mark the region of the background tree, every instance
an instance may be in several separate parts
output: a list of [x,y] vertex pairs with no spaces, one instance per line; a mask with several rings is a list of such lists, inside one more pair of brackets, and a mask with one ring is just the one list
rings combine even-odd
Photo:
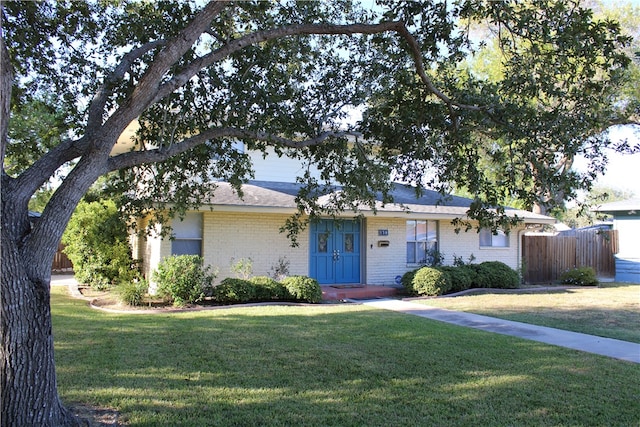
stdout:
[[[461,11],[476,43],[468,46],[469,54],[462,60],[442,62],[438,69],[432,69],[434,81],[460,103],[483,106],[480,110],[466,109],[457,110],[453,124],[443,104],[432,105],[414,90],[415,80],[408,76],[402,81],[389,81],[387,94],[382,93],[377,108],[368,110],[374,126],[384,125],[386,129],[370,128],[384,133],[390,145],[398,145],[398,137],[406,137],[407,142],[434,139],[428,146],[418,142],[404,169],[415,172],[415,158],[427,157],[426,166],[438,172],[432,183],[446,190],[452,185],[465,188],[472,197],[478,195],[486,203],[497,205],[518,203],[519,207],[546,214],[562,206],[565,200],[575,198],[577,189],[589,187],[594,179],[605,170],[605,149],[626,150],[625,144],[614,145],[605,131],[611,125],[634,122],[636,97],[626,89],[638,88],[638,82],[627,68],[630,60],[620,48],[620,39],[610,35],[621,31],[619,24],[604,16],[593,18],[593,12],[570,2],[557,2],[544,7],[538,2],[466,2]],[[572,168],[576,156],[587,157],[589,168],[581,173]],[[433,122],[434,109],[440,109],[443,122],[439,124]],[[516,23],[508,17],[528,17],[529,21]],[[438,153],[457,151],[458,155],[443,157]],[[580,36],[586,31],[591,32],[589,37]],[[423,177],[412,176],[418,183]]]
[[[594,134],[615,105],[614,94],[630,61],[622,50],[629,41],[614,21],[594,21],[592,13],[571,2],[409,2],[381,1],[377,11],[365,10],[348,0],[325,2],[124,2],[2,2],[2,29],[0,41],[0,158],[2,162],[2,222],[0,387],[3,396],[0,422],[4,425],[73,425],[76,421],[61,403],[57,395],[49,297],[50,268],[58,243],[77,204],[100,176],[115,173],[112,189],[134,195],[125,205],[133,214],[171,202],[170,214],[184,212],[216,189],[207,182],[212,175],[227,180],[237,186],[251,174],[248,158],[233,148],[236,141],[244,141],[249,148],[296,156],[321,170],[320,180],[303,174],[298,213],[289,223],[291,233],[301,229],[308,215],[330,214],[372,201],[379,192],[388,200],[389,176],[419,183],[424,165],[435,165],[443,192],[450,182],[466,186],[477,199],[468,214],[484,225],[508,225],[508,218],[484,208],[497,206],[509,193],[535,204],[558,187],[569,194],[581,180],[543,172],[538,159],[553,155],[542,147],[553,141],[557,156],[587,150],[584,136]],[[490,22],[497,30],[505,60],[505,79],[497,83],[460,70],[474,50],[466,21]],[[36,102],[44,102],[63,116],[60,140],[34,139],[37,148],[21,170],[11,170],[12,158],[33,148],[25,137],[8,133],[10,124]],[[37,222],[30,224],[27,204],[40,187],[73,161]],[[140,123],[135,150],[111,154],[119,137],[134,119]],[[342,121],[349,105],[364,110],[362,122],[345,130]],[[315,196],[334,185],[343,186],[331,205],[319,206]],[[492,156],[496,181],[483,174],[481,157]],[[519,183],[537,179],[536,191],[521,190]],[[493,145],[478,145],[478,131],[497,142]],[[568,127],[573,118],[578,130]]]
[[[559,175],[564,180],[571,176],[579,182],[573,189],[589,189],[594,178],[606,170],[606,161],[599,160],[591,162],[585,172],[574,169],[575,160],[581,156],[597,159],[605,159],[609,149],[630,154],[639,152],[640,146],[628,145],[628,141],[610,141],[608,133],[610,126],[629,125],[636,133],[640,132],[638,124],[640,75],[639,61],[635,54],[640,48],[640,8],[630,3],[617,3],[613,5],[597,1],[583,1],[582,5],[592,10],[596,21],[606,23],[608,19],[619,23],[623,32],[632,38],[624,50],[629,57],[634,59],[629,66],[620,72],[618,84],[610,86],[607,91],[594,94],[601,97],[602,105],[598,106],[594,103],[574,104],[565,95],[553,101],[549,98],[545,101],[552,106],[561,103],[567,103],[571,109],[565,124],[560,123],[552,129],[565,132],[562,128],[568,129],[578,141],[577,150],[559,150],[557,145],[563,143],[568,137],[560,137],[551,132],[538,150],[546,150],[546,155],[540,155],[539,165],[531,165],[530,169],[536,174],[543,170],[547,174]],[[505,49],[495,29],[477,24],[475,30],[487,41],[470,63],[470,73],[480,75],[498,84],[505,80]],[[579,195],[573,191],[554,187],[539,191],[539,202],[506,198],[503,203],[564,218],[565,202]],[[571,72],[577,88],[584,88],[586,81],[579,81],[581,75],[588,79],[593,79],[590,74],[578,64]],[[600,114],[596,121],[602,124],[601,130],[589,124],[581,128],[575,124],[594,114]],[[493,173],[494,155],[483,157],[487,162],[485,170],[493,180],[497,178]],[[495,138],[486,138],[481,132],[477,139],[490,147],[495,146]],[[528,182],[522,182],[521,186],[527,191],[533,190],[526,187],[539,185],[540,179],[533,179]],[[531,131],[520,138],[539,138],[539,132]],[[588,211],[591,200],[584,206],[575,209],[573,213]],[[589,217],[577,222],[582,224],[589,222]],[[597,80],[607,76],[596,75]],[[579,196],[575,202],[582,203]]]
[[579,204],[563,209],[556,214],[558,220],[572,228],[579,228],[589,226],[599,221],[602,221],[611,216],[593,212],[590,210],[601,205],[607,203],[624,200],[631,198],[633,194],[628,192],[594,185]]

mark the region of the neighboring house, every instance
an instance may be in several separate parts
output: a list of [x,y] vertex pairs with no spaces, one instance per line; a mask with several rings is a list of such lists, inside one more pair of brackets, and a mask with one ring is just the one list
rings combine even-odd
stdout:
[[604,204],[593,210],[601,213],[608,214],[613,216],[613,229],[618,231],[618,252],[615,256],[616,260],[616,273],[615,280],[619,282],[640,283],[640,199],[639,198]]
[[[243,186],[244,196],[241,200],[227,183],[219,182],[214,196],[198,211],[189,212],[182,221],[175,220],[172,225],[174,240],[155,237],[138,238],[133,241],[134,257],[141,259],[144,273],[148,277],[162,259],[173,254],[200,254],[207,264],[219,270],[218,279],[235,276],[230,267],[239,260],[251,258],[254,275],[270,275],[284,261],[290,275],[309,275],[323,284],[397,285],[402,274],[426,263],[434,250],[444,254],[444,264],[451,265],[455,256],[467,261],[472,255],[476,262],[499,260],[517,270],[520,264],[522,235],[528,227],[555,223],[555,219],[525,211],[512,209],[506,211],[523,219],[523,224],[507,234],[492,235],[488,229],[456,233],[451,221],[455,218],[464,218],[472,200],[455,196],[443,201],[439,193],[427,190],[418,200],[412,187],[396,184],[393,193],[395,204],[379,205],[376,215],[369,209],[363,209],[360,219],[354,219],[354,213],[345,212],[341,220],[324,219],[312,224],[297,237],[298,246],[292,247],[290,240],[280,230],[287,218],[296,212],[295,197],[299,188],[293,177],[297,168],[291,159],[269,158],[262,163],[254,159],[256,179]],[[291,171],[289,177],[283,170]]]

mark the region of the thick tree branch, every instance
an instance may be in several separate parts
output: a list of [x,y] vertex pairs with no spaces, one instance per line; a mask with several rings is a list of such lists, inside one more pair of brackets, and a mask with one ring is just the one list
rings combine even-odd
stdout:
[[454,101],[436,87],[426,73],[422,56],[418,42],[408,30],[403,22],[397,21],[390,21],[377,24],[355,24],[345,25],[323,24],[301,24],[255,32],[231,41],[224,46],[195,60],[181,72],[160,87],[154,100],[157,102],[176,90],[196,75],[201,70],[249,46],[268,41],[295,35],[344,35],[363,34],[367,35],[388,32],[396,32],[407,42],[418,74],[421,80],[433,94],[446,104],[453,113],[453,107],[475,111],[483,111],[485,107],[463,104]]
[[228,127],[223,128],[213,128],[186,139],[182,142],[161,148],[141,151],[135,151],[122,154],[111,158],[109,164],[109,171],[113,171],[142,164],[161,162],[187,151],[210,140],[221,138],[228,138],[247,139],[267,141],[284,147],[297,148],[296,149],[318,145],[330,138],[338,138],[350,136],[358,136],[360,133],[348,132],[323,132],[313,138],[302,140],[294,140],[286,138],[266,132],[246,130]]
[[63,141],[41,157],[19,176],[15,180],[16,188],[21,188],[30,196],[36,192],[44,183],[46,183],[61,166],[83,155],[86,149],[89,145],[86,138],[82,138],[78,140],[73,140],[67,139]]
[[409,48],[413,58],[417,72],[421,80],[433,94],[447,105],[452,113],[454,112],[454,107],[472,111],[482,111],[486,110],[486,107],[459,103],[451,99],[436,87],[426,73],[422,55],[418,42],[403,24],[397,31],[404,39],[409,44]]
[[[92,101],[89,110],[89,122],[85,129],[85,135],[77,141],[65,141],[44,155],[18,178],[16,185],[32,194],[55,173],[57,169],[65,163],[88,153],[98,161],[104,161],[127,125],[141,114],[151,101],[164,74],[194,44],[197,39],[210,25],[214,17],[227,5],[223,2],[210,2],[178,36],[170,41],[163,40],[152,42],[133,50],[124,56],[121,62],[107,79]],[[147,52],[160,46],[164,47],[140,81],[130,98],[103,124],[102,119],[105,104],[110,93],[110,87],[115,80],[122,77],[130,68],[132,63]],[[63,192],[65,187],[64,182],[58,191]]]
[[107,77],[92,100],[88,110],[88,117],[87,128],[97,127],[102,124],[102,120],[106,104],[110,95],[111,95],[113,86],[116,82],[124,77],[125,73],[129,71],[134,62],[140,58],[145,54],[156,48],[166,44],[166,40],[156,40],[134,49],[125,54],[120,62],[112,72]]
[[208,3],[179,35],[166,44],[139,82],[130,99],[131,104],[139,104],[145,107],[153,99],[162,78],[166,73],[194,44],[199,37],[208,30],[214,17],[218,15],[222,9],[226,6],[225,2],[212,1]]
[[0,33],[0,161],[2,165],[2,170],[4,170],[4,159],[6,151],[7,142],[8,126],[10,114],[11,98],[11,93],[13,81],[13,68],[9,59],[9,54],[5,44],[4,39]]
[[175,38],[164,42],[164,46],[155,58],[138,83],[133,92],[122,105],[107,121],[102,128],[105,133],[102,138],[95,138],[96,142],[105,142],[100,145],[100,150],[108,154],[117,139],[125,128],[144,111],[147,107],[153,103],[163,78],[167,72],[195,43],[200,36],[208,30],[213,20],[229,3],[211,0]]

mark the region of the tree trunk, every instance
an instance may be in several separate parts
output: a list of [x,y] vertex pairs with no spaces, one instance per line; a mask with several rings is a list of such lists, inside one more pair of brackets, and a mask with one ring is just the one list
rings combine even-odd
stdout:
[[0,325],[1,338],[0,363],[2,403],[0,425],[5,426],[77,426],[81,425],[74,415],[62,405],[58,395],[55,368],[50,299],[50,271],[42,275],[43,280],[32,280],[28,276],[13,235],[12,237],[3,226],[2,235],[1,289],[2,299]]

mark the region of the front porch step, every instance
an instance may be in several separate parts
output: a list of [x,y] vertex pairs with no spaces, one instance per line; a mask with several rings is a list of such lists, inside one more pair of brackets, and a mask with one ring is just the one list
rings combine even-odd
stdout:
[[398,289],[394,287],[384,286],[368,285],[349,287],[340,287],[340,285],[331,286],[325,285],[321,286],[323,298],[326,301],[332,301],[350,299],[368,299],[394,296]]

